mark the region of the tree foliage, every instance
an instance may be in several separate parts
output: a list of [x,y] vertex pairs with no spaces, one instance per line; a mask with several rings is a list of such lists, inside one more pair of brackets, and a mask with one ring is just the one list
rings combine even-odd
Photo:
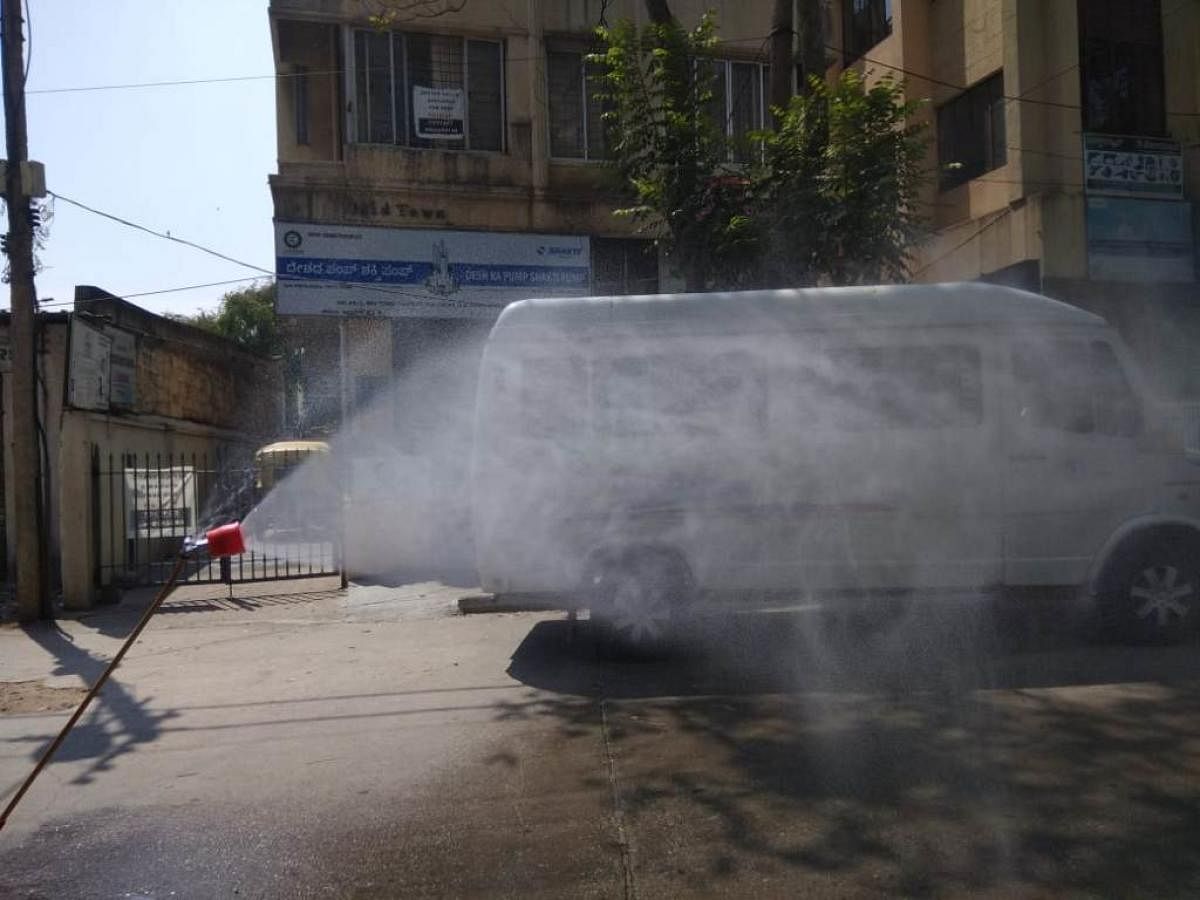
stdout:
[[923,177],[926,142],[924,126],[914,121],[918,105],[904,99],[903,84],[887,75],[868,88],[860,73],[847,69],[833,85],[811,77],[807,94],[793,97],[779,119],[778,130],[763,134],[763,161],[753,176],[754,203],[763,216],[765,274],[774,284],[851,284],[905,279],[911,248],[919,241],[922,232],[917,193]]
[[736,146],[712,117],[716,71],[707,61],[717,58],[718,38],[711,14],[690,32],[673,19],[640,27],[628,22],[598,29],[602,50],[591,57],[600,67],[601,98],[614,164],[632,200],[616,214],[634,218],[642,230],[655,236],[690,290],[856,283],[903,278],[910,250],[921,235],[917,198],[926,146],[924,128],[913,120],[918,107],[905,99],[903,84],[887,76],[868,86],[860,74],[848,70],[833,84],[811,77],[807,92],[772,110],[777,129],[751,135],[751,146]]
[[462,11],[468,0],[359,0],[359,4],[367,12],[369,21],[374,27],[382,29],[391,28],[398,24],[425,19],[432,19],[445,15]]
[[232,340],[244,349],[269,357],[279,356],[283,351],[283,343],[275,311],[275,283],[266,283],[226,293],[222,298],[216,312],[200,311],[195,316],[185,318],[189,323]]
[[634,218],[642,228],[661,235],[668,257],[687,280],[689,289],[701,289],[733,265],[754,242],[749,232],[740,173],[728,165],[729,146],[711,113],[716,81],[716,69],[696,62],[715,57],[717,39],[712,15],[706,15],[695,30],[685,30],[673,18],[639,27],[628,21],[597,29],[603,50],[591,57],[600,67],[600,99],[607,109],[604,114],[616,167],[633,194],[633,204],[618,210],[616,214]]

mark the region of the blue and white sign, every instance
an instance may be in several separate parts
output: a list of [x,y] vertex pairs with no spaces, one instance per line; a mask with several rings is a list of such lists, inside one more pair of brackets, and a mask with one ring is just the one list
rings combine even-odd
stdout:
[[572,236],[362,227],[276,222],[277,279],[277,309],[280,314],[449,318],[494,318],[507,303],[535,296],[580,295],[589,293],[591,276],[589,238]]
[[1087,244],[1089,276],[1097,280],[1145,282],[1190,282],[1195,280],[1191,203],[1186,201],[1154,200],[1117,197],[1088,197],[1086,211]]

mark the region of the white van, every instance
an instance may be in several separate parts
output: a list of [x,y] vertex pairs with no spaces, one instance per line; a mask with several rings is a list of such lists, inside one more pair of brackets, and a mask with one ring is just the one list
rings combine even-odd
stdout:
[[1156,419],[1123,343],[1100,317],[1038,295],[998,286],[972,283],[702,294],[529,300],[508,306],[491,332],[480,370],[472,487],[477,563],[486,590],[590,607],[608,640],[652,650],[666,638],[672,621],[700,605],[816,596],[824,592],[1081,586],[1094,595],[1108,624],[1125,636],[1153,640],[1180,639],[1200,622],[1200,472]]

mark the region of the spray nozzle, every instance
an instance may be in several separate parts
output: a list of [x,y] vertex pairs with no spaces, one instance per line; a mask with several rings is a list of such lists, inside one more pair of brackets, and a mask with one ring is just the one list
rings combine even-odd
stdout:
[[207,535],[191,535],[185,538],[180,553],[184,558],[189,558],[207,551]]
[[246,548],[244,535],[239,522],[232,522],[209,530],[202,535],[197,535],[185,539],[181,553],[185,558],[204,553],[213,558],[218,558],[238,555],[244,552]]

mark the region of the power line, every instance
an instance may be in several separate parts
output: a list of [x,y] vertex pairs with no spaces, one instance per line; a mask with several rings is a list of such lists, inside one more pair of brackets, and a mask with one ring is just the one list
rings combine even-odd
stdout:
[[[328,279],[291,279],[285,276],[281,278],[272,275],[277,283],[284,282],[335,284],[422,301],[427,305],[439,304],[441,301],[428,295],[422,294],[372,282],[347,282]],[[125,299],[158,295],[260,280],[269,276],[249,276],[241,278],[129,293],[116,293],[113,295]],[[496,308],[494,303],[455,300],[455,305],[479,308]],[[73,301],[53,301],[39,304],[39,308],[73,306]]]
[[[186,79],[100,85],[71,86],[28,90],[27,94],[54,94],[88,92],[242,82],[258,80],[345,75],[346,68],[316,72],[280,72],[272,74]],[[1073,111],[1082,111],[1082,105],[1029,97],[1034,90],[1078,67],[1079,63],[1072,63],[1062,70],[1052,75],[1018,95],[1001,95],[1000,99],[1010,102],[1020,102]],[[958,84],[863,54],[854,58],[851,62],[862,61],[898,72],[906,76],[961,92],[970,86]],[[718,45],[749,43],[759,45],[758,55],[762,55],[763,49],[770,38],[769,35],[717,40]],[[1200,111],[1166,111],[1166,116],[1183,117],[1200,117]],[[505,63],[532,61],[541,57],[533,56],[522,57],[506,56]],[[825,43],[825,48],[845,57],[845,48]]]
[[[125,299],[158,295],[240,283],[248,281],[256,281],[267,276],[249,276],[241,278],[196,284],[146,291],[127,293],[118,293],[113,295]],[[39,308],[73,306],[74,300],[39,302]]]
[[160,232],[115,215],[105,212],[63,195],[52,191],[46,192],[54,198],[139,231],[195,249],[215,257],[271,276],[275,274],[272,270],[243,261],[189,240],[177,237],[168,233]]
[[344,70],[329,70],[318,72],[299,72],[189,79],[97,85],[71,86],[28,90],[26,94],[56,94],[107,91],[133,89],[241,82],[271,79],[279,79],[308,76],[313,77],[343,74]]

